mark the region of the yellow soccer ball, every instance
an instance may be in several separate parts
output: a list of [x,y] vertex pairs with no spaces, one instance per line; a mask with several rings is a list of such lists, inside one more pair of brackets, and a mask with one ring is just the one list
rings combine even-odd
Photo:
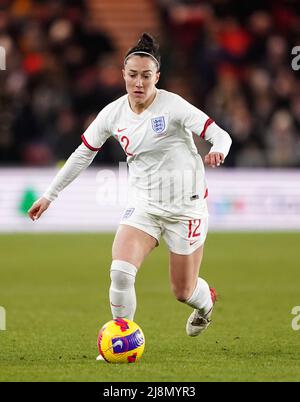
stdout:
[[99,332],[98,339],[98,349],[100,354],[104,359],[106,361],[110,363],[135,363],[142,356],[145,345],[145,338],[142,329],[135,322],[125,319],[118,318],[110,321],[103,325]]

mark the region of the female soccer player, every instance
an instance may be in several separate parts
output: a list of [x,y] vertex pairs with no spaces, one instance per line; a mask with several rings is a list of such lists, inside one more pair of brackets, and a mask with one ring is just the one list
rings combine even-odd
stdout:
[[210,323],[213,305],[215,300],[215,290],[210,288],[205,280],[198,277],[208,225],[208,216],[206,200],[207,192],[204,173],[204,166],[193,141],[192,132],[213,144],[210,151],[205,157],[205,164],[216,167],[223,163],[231,144],[230,136],[204,113],[174,93],[156,88],[160,73],[160,56],[157,44],[151,36],[144,33],[136,45],[125,55],[123,73],[127,94],[106,106],[98,115],[82,136],[82,143],[70,157],[41,198],[35,202],[29,211],[29,215],[32,220],[37,220],[61,191],[77,177],[84,169],[88,167],[103,144],[111,136],[115,136],[125,151],[129,168],[129,191],[128,204],[120,223],[112,247],[112,262],[110,270],[111,282],[109,297],[113,318],[127,318],[133,321],[136,308],[135,277],[145,257],[157,246],[162,235],[169,249],[171,286],[177,300],[195,309],[187,320],[186,331],[189,336],[196,336],[206,329]]

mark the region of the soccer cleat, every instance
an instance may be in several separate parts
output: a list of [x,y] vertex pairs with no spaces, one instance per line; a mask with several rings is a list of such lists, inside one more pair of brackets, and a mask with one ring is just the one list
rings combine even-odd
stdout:
[[[190,316],[187,321],[186,328],[186,332],[188,336],[197,336],[201,333],[207,329],[211,322],[211,318],[213,309],[213,305],[212,307],[209,311],[209,312],[204,315],[200,315],[202,314],[196,308]],[[213,288],[211,288],[210,291],[213,304],[214,305],[217,297],[216,296],[216,290]]]

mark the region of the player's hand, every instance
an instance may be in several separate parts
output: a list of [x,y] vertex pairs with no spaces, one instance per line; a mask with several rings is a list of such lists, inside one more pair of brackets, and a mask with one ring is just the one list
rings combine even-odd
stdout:
[[43,197],[33,203],[32,207],[28,210],[28,214],[30,218],[34,221],[38,219],[42,215],[44,211],[46,211],[51,203],[50,201]]
[[224,154],[222,153],[216,152],[212,152],[206,155],[204,160],[205,164],[214,168],[215,167],[217,167],[224,163]]

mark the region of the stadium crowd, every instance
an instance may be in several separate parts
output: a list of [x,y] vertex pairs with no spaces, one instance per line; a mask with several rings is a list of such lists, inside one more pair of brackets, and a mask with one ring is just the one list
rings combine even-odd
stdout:
[[[229,132],[233,139],[232,149],[225,166],[252,167],[300,167],[300,71],[293,71],[291,49],[300,44],[300,3],[295,0],[272,0],[244,2],[236,0],[152,0],[160,10],[162,55],[162,78],[160,87],[179,93],[206,112],[222,127]],[[120,61],[116,59],[115,45],[108,34],[89,20],[86,2],[82,0],[65,1],[51,0],[0,0],[0,45],[6,49],[6,70],[0,72],[0,165],[11,165],[50,166],[61,160],[65,160],[80,142],[80,135],[105,105],[125,93],[122,77],[120,73]],[[111,163],[125,159],[122,150],[114,140],[108,140],[96,159],[96,163]]]

